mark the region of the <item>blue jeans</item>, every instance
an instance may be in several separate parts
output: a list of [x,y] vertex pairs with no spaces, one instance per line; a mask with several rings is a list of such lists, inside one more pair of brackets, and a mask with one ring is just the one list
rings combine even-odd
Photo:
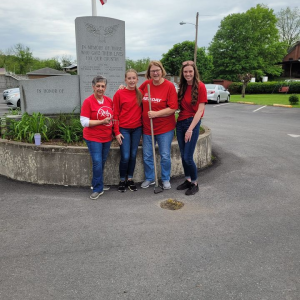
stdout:
[[[170,181],[171,165],[171,145],[174,134],[174,130],[161,134],[154,136],[155,145],[157,141],[160,156],[161,158],[160,162],[161,166],[161,177],[162,181]],[[143,134],[143,159],[144,163],[145,179],[150,181],[154,181],[155,177],[154,168],[153,154],[152,147],[152,140],[151,135],[147,135]]]
[[92,181],[93,191],[96,192],[102,192],[103,190],[103,172],[105,163],[110,149],[111,141],[109,142],[103,143],[86,140],[85,141],[88,147],[92,160],[92,164],[93,174]]
[[193,182],[197,181],[197,167],[194,161],[193,156],[199,135],[201,120],[197,124],[193,130],[192,136],[190,141],[186,143],[185,140],[185,134],[193,120],[193,117],[190,118],[177,122],[176,127],[176,132],[178,143],[180,150],[183,168],[186,179],[191,179],[192,183]]
[[127,178],[133,178],[134,169],[135,169],[137,151],[142,133],[142,127],[135,128],[131,129],[123,128],[120,127],[119,129],[124,138],[122,140],[122,145],[120,145],[120,149],[121,157],[119,166],[120,178],[121,181],[125,181],[127,176]]

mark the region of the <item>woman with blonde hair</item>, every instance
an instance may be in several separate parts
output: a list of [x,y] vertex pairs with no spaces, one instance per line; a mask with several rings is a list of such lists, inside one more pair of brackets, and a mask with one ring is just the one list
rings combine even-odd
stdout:
[[[147,188],[151,185],[155,184],[154,164],[153,157],[150,118],[153,122],[154,140],[158,145],[159,153],[161,158],[160,162],[161,168],[161,178],[164,189],[170,189],[171,187],[170,181],[171,165],[171,144],[173,139],[176,122],[174,114],[178,107],[177,94],[174,85],[165,78],[166,72],[160,61],[150,61],[145,77],[148,79],[139,87],[143,95],[143,102],[142,100],[143,112],[142,116],[143,124],[143,156],[145,176],[145,180],[140,187]],[[149,109],[149,103],[147,85],[150,84],[151,104],[151,112]]]
[[114,122],[114,132],[120,147],[121,156],[119,166],[120,180],[118,190],[120,192],[125,192],[127,187],[132,191],[136,191],[137,189],[133,180],[133,176],[136,162],[136,157],[138,148],[142,133],[142,95],[137,87],[138,75],[136,71],[132,69],[128,69],[125,74],[125,79],[126,87],[117,91],[113,98]]

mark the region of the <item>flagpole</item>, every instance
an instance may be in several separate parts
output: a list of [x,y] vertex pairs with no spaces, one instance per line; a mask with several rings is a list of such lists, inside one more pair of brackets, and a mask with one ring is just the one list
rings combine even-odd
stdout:
[[92,16],[97,16],[96,1],[97,0],[91,0],[92,2]]

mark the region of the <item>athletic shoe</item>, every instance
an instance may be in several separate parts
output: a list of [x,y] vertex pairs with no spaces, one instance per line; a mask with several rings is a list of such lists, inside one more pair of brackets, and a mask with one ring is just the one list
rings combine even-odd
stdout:
[[99,198],[104,192],[104,191],[100,192],[94,192],[90,195],[90,199],[95,200]]
[[153,181],[145,180],[141,185],[142,188],[147,188],[151,185],[154,185],[155,183],[155,181]]
[[171,185],[169,181],[163,181],[163,188],[164,190],[171,189]]
[[126,184],[130,191],[137,191],[137,188],[133,180],[127,180],[127,183]]
[[191,182],[187,180],[185,180],[185,182],[181,184],[177,187],[177,190],[183,190],[187,189],[191,186]]
[[125,192],[126,190],[126,185],[125,181],[120,181],[119,184],[118,191],[121,192]]
[[185,195],[193,195],[199,191],[199,186],[194,184],[195,183],[191,183],[191,185],[187,191],[186,190]]

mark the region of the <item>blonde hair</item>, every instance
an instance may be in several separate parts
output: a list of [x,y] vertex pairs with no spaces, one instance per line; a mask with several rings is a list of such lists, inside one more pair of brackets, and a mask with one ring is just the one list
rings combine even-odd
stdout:
[[[142,94],[138,88],[136,84],[135,88],[137,101],[137,102],[139,106],[141,105],[142,101]],[[125,79],[127,78],[127,74],[130,72],[132,72],[136,74],[136,75],[138,79],[138,74],[136,70],[132,69],[128,69],[125,73]]]
[[150,73],[150,69],[152,66],[156,66],[159,67],[162,71],[162,77],[165,77],[167,73],[166,72],[161,62],[159,61],[158,61],[152,60],[154,61],[150,61],[149,65],[146,72],[145,76],[147,79],[151,79]]

